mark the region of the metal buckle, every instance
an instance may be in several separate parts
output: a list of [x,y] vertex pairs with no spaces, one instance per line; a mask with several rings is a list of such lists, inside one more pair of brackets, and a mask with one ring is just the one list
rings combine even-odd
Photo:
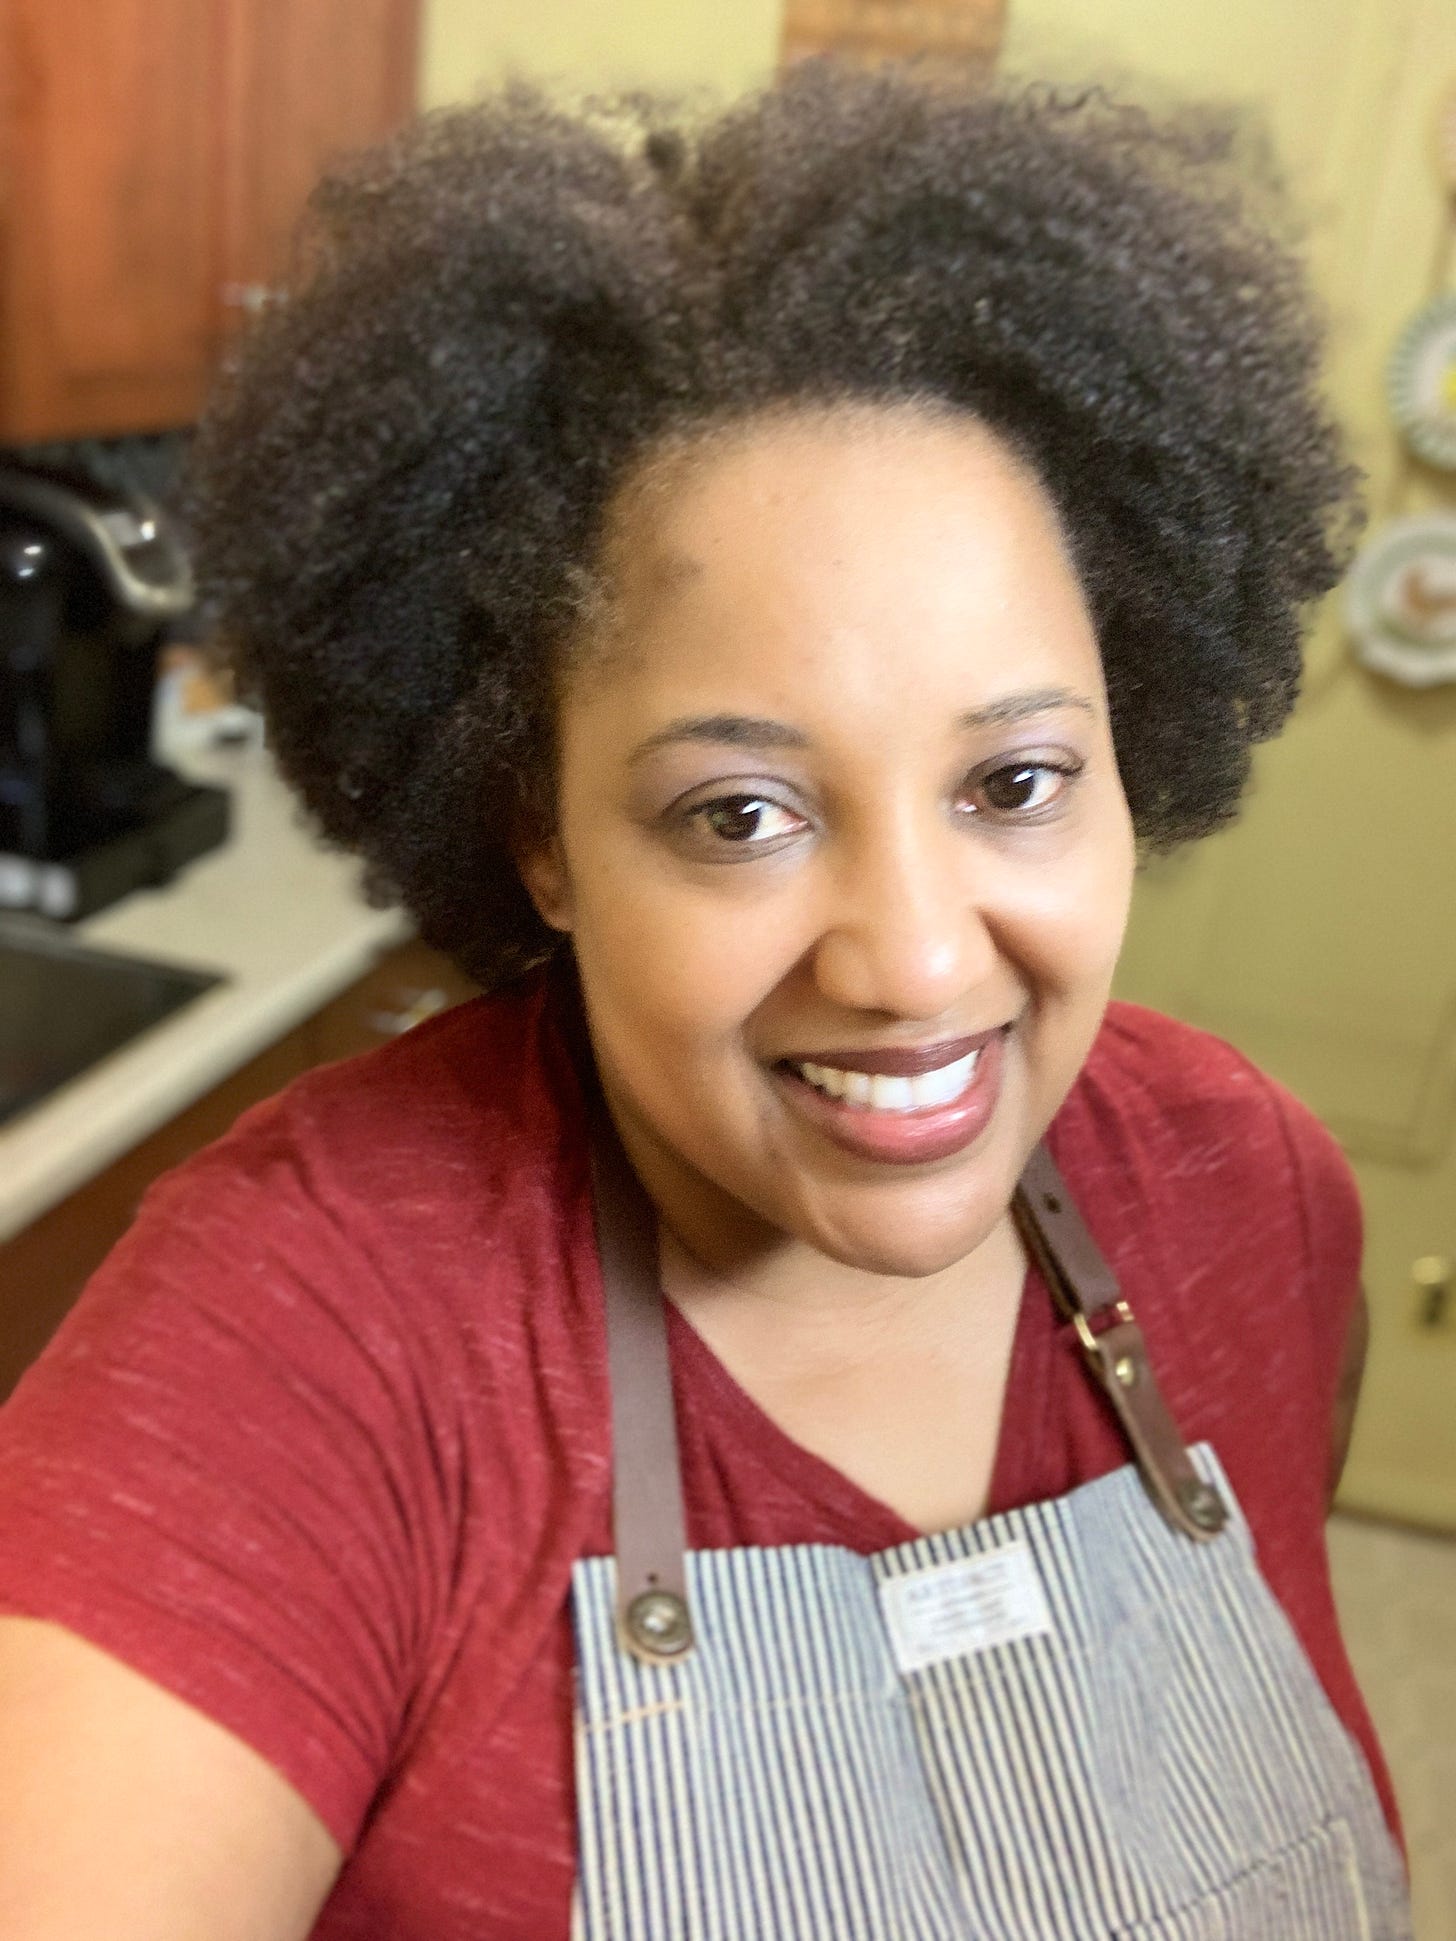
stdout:
[[[1072,1320],[1080,1341],[1088,1355],[1095,1360],[1099,1357],[1098,1339],[1090,1324],[1089,1317],[1078,1307],[1073,1311]],[[1135,1317],[1129,1303],[1119,1296],[1110,1306],[1116,1317],[1116,1322],[1125,1324],[1134,1322]],[[1107,1306],[1097,1310],[1098,1315],[1107,1313]]]

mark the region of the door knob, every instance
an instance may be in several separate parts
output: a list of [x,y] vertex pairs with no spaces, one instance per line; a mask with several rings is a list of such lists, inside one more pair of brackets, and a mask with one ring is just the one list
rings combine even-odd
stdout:
[[1422,1296],[1420,1314],[1421,1325],[1425,1327],[1441,1327],[1447,1321],[1450,1310],[1453,1288],[1456,1284],[1456,1264],[1449,1256],[1429,1255],[1417,1259],[1412,1266],[1412,1277]]

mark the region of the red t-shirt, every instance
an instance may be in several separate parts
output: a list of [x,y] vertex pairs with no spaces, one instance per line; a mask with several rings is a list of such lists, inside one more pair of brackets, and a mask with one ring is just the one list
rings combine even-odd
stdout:
[[[574,1863],[569,1575],[576,1558],[610,1551],[608,1389],[579,1093],[540,985],[458,1010],[365,1057],[308,1075],[150,1193],[138,1220],[0,1416],[0,1609],[61,1621],[184,1698],[251,1744],[313,1804],[348,1856],[315,1933],[332,1941],[534,1941],[566,1933]],[[1307,1112],[1225,1044],[1145,1010],[1116,1004],[1049,1138],[1055,1157],[1140,1318],[1170,1406],[1188,1439],[1214,1443],[1255,1532],[1263,1570],[1394,1811],[1383,1766],[1336,1629],[1322,1533],[1333,1392],[1359,1269],[1359,1205],[1338,1148]],[[901,1519],[776,1429],[675,1313],[669,1324],[692,1545],[838,1544],[868,1554],[913,1535]],[[1118,1430],[1034,1272],[1023,1300],[991,1493],[992,1510],[1057,1495],[1128,1460]]]

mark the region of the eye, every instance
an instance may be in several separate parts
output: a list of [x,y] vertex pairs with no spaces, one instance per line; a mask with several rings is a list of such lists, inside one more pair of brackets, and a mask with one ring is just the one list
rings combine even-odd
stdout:
[[803,818],[771,799],[745,793],[717,798],[692,809],[686,818],[688,825],[706,844],[730,846],[742,850],[762,850],[777,846],[783,840],[796,834],[805,826]]
[[694,819],[724,842],[739,845],[749,845],[792,832],[798,821],[779,805],[758,797],[744,795],[724,798],[702,806],[693,812]]
[[1073,762],[1023,761],[1005,765],[982,775],[969,792],[971,813],[981,813],[977,799],[996,817],[1012,820],[1034,819],[1057,806],[1068,789],[1082,771],[1082,763]]

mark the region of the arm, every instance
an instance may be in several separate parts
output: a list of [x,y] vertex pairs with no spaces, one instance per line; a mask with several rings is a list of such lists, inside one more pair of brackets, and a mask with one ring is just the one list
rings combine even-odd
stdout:
[[292,1139],[284,1110],[268,1108],[226,1143],[162,1184],[0,1415],[0,1933],[17,1941],[283,1941],[305,1934],[385,1775],[431,1634],[432,1556],[446,1553],[429,1467],[431,1416],[388,1288],[354,1246],[355,1209]]
[[1338,1376],[1333,1414],[1328,1496],[1332,1507],[1345,1465],[1352,1434],[1363,1377],[1369,1340],[1369,1316],[1367,1296],[1362,1285],[1351,1315]]
[[303,1941],[339,1869],[341,1852],[314,1813],[276,1771],[240,1740],[146,1678],[57,1625],[21,1618],[0,1618],[0,1932],[16,1941],[86,1941],[102,1933],[111,1941]]

